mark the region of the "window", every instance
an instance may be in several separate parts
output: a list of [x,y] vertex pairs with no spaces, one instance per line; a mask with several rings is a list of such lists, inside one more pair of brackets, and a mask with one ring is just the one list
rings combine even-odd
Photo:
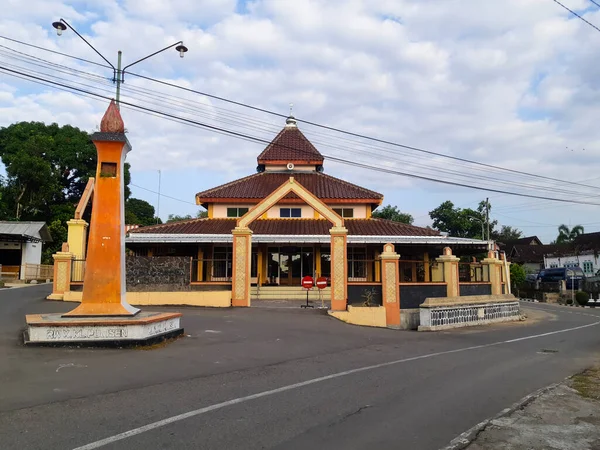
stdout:
[[302,217],[301,212],[301,208],[280,208],[280,217],[283,218],[300,218]]
[[586,274],[591,273],[589,274],[593,273],[593,263],[589,261],[585,261],[587,262],[583,262],[583,270]]
[[247,213],[249,209],[250,208],[245,208],[231,207],[232,208],[227,208],[227,217],[230,218],[234,218],[241,217]]
[[214,247],[213,254],[213,260],[209,262],[211,266],[211,281],[230,281],[232,274],[232,247]]
[[333,208],[333,211],[339,215],[344,218],[353,218],[353,208]]
[[117,163],[111,162],[101,162],[100,175],[100,177],[108,177],[113,178],[117,176]]

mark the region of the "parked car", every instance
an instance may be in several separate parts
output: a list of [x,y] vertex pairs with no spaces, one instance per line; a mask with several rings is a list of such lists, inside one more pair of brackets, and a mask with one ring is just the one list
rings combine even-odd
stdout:
[[564,280],[566,283],[566,289],[579,289],[582,287],[586,277],[583,271],[580,267],[573,267],[567,268],[561,267],[563,268],[551,268],[542,270],[539,274],[540,281],[545,282],[558,282]]
[[527,274],[526,277],[526,281],[530,282],[534,282],[538,279],[539,275],[539,273],[533,273],[531,274]]

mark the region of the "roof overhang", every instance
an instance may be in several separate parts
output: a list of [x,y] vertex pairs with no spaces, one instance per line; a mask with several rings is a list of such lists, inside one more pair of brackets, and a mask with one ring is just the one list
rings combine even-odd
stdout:
[[[432,245],[480,247],[487,250],[488,242],[480,240],[439,236],[369,236],[349,235],[346,240],[350,244],[383,244],[387,243],[417,245]],[[130,244],[137,243],[141,244],[162,243],[211,243],[215,242],[222,243],[232,243],[232,234],[167,234],[133,233],[126,237],[126,243]],[[328,235],[252,235],[252,243],[330,243],[332,238]]]
[[21,243],[26,242],[34,242],[36,243],[45,241],[41,238],[24,234],[18,234],[0,233],[0,242],[17,242]]

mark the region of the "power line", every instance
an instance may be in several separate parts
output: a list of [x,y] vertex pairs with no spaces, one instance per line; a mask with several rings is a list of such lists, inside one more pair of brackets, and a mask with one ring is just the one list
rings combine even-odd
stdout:
[[71,55],[53,50],[43,47],[38,46],[21,41],[16,39],[10,38],[6,36],[0,35],[0,38],[8,40],[17,43],[30,47],[49,52],[70,58],[92,64],[102,67],[107,68],[113,69],[109,66],[99,63],[82,58]]
[[[508,191],[444,180],[403,172],[396,170],[343,159],[328,155],[322,155],[333,161],[348,165],[391,174],[449,185],[483,191],[500,193],[509,195],[568,203],[574,203],[588,205],[600,206],[600,203],[589,202],[580,200],[555,198],[529,194]],[[120,103],[140,111],[157,115],[177,121],[181,123],[224,134],[240,139],[246,140],[251,142],[265,144],[270,144],[271,141],[264,139],[196,121],[132,103],[124,101]],[[90,95],[100,99],[110,100],[112,98],[106,96],[75,87],[49,80],[36,76],[11,69],[0,67],[0,70],[12,74],[17,74],[32,79],[48,83]]]
[[194,203],[176,198],[168,195],[163,194],[153,190],[146,188],[140,186],[132,183],[129,184],[129,185],[152,193],[160,195],[160,196],[184,203],[196,206],[200,206],[195,203]]
[[590,0],[593,4],[599,7],[600,7],[600,4],[593,0]]
[[[580,19],[596,30],[600,32],[600,28],[599,28],[574,11],[568,8],[568,7],[561,3],[557,0],[552,0],[556,3],[568,11],[572,14]],[[597,3],[593,2],[593,3],[597,5]]]
[[[562,183],[567,183],[575,185],[581,184],[558,179],[502,167],[444,154],[393,142],[360,134],[301,119],[296,118],[297,121],[313,126],[364,139],[397,147],[446,158],[490,168],[533,177],[541,179],[545,179]],[[161,84],[201,95],[247,108],[280,117],[285,118],[285,115],[275,112],[210,94],[181,86],[175,84],[134,73],[129,74]]]
[[[309,121],[298,119],[300,121],[309,125],[347,135],[384,144],[450,159],[479,166],[530,177],[534,177],[538,179],[544,179],[560,183],[567,183],[567,181],[545,176],[478,162],[464,158],[456,157],[401,144],[356,133],[351,132]],[[129,73],[131,75],[154,82],[222,101],[265,113],[281,117],[286,117],[285,115],[225,98],[188,88],[175,84],[134,73]],[[17,40],[1,36],[9,40],[43,50],[48,51],[81,60],[104,67],[109,67],[97,63],[68,55],[41,47],[36,46]],[[584,185],[576,182],[568,182],[569,185],[575,185],[582,186],[587,188],[600,189],[595,186]],[[473,177],[460,172],[454,172],[454,174],[463,177]],[[547,188],[536,187],[539,191]],[[440,169],[436,169],[451,173],[446,169]],[[97,74],[88,74],[99,78]],[[421,165],[430,171],[431,168]],[[417,163],[412,163],[417,167],[420,167]],[[523,187],[534,187],[532,186],[527,186],[522,184]],[[580,194],[572,191],[569,193]],[[411,155],[405,155],[409,157],[415,157]],[[507,183],[503,179],[501,183]],[[41,58],[32,57],[40,60]],[[228,121],[220,120],[224,122]]]

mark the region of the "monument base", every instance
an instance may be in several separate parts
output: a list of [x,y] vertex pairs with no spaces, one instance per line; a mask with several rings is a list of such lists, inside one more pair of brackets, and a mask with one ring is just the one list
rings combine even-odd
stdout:
[[42,314],[26,315],[27,329],[25,333],[25,344],[32,345],[122,346],[145,345],[183,334],[183,329],[180,325],[181,313],[140,312],[135,317],[64,317],[60,314]]

